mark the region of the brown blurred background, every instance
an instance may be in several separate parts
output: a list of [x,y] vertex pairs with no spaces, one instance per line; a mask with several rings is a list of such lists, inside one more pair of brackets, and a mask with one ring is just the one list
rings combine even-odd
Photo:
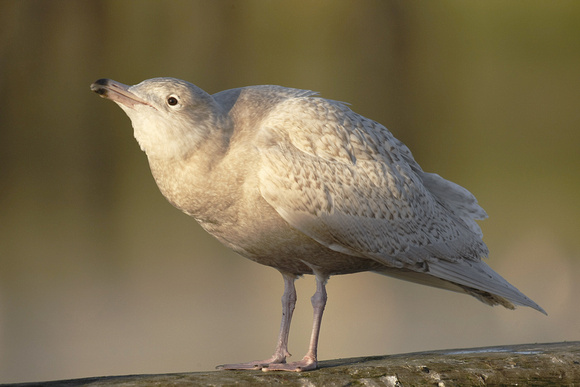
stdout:
[[[549,312],[548,318],[526,307],[513,311],[485,306],[470,297],[411,284],[368,273],[331,278],[320,344],[321,359],[451,348],[580,339],[580,201],[580,2],[571,1],[324,1],[50,1],[2,0],[0,11],[0,383],[107,375],[210,370],[218,364],[264,358],[272,353],[279,325],[282,278],[275,270],[252,263],[227,250],[162,198],[149,172],[146,158],[133,138],[129,120],[117,106],[90,93],[89,83],[106,76],[130,85],[158,75],[187,79],[209,92],[255,84],[276,84],[319,91],[325,97],[352,103],[352,109],[382,123],[410,147],[421,166],[460,184],[474,193],[491,217],[481,224],[491,252],[489,264]],[[309,299],[315,288],[312,276],[298,282],[299,299],[289,348],[298,360],[306,352],[312,312]]]

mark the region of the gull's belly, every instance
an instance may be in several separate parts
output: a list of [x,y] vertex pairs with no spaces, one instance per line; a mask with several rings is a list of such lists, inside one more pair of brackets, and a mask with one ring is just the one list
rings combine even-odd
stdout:
[[268,205],[264,201],[263,206],[257,206],[253,211],[235,217],[236,222],[206,223],[199,221],[203,228],[225,245],[245,257],[258,263],[276,268],[294,274],[313,274],[313,268],[328,275],[346,274],[381,269],[384,265],[374,260],[360,256],[352,256],[334,251],[316,241],[290,225],[283,219]]

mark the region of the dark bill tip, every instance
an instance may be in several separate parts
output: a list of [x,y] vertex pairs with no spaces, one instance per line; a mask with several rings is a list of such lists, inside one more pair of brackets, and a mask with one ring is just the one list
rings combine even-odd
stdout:
[[122,105],[132,108],[137,105],[146,105],[155,109],[148,101],[135,95],[135,94],[129,91],[130,86],[118,82],[111,79],[99,79],[89,86],[91,90],[100,96]]
[[91,84],[90,89],[94,92],[102,96],[106,94],[108,90],[106,87],[110,85],[111,81],[110,79],[100,79]]
[[103,85],[101,86],[107,85],[112,81],[109,79],[102,78],[94,82],[93,85]]

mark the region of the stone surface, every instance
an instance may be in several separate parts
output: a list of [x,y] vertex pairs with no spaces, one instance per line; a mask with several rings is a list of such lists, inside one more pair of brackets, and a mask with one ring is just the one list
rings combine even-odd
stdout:
[[40,386],[50,387],[109,386],[174,386],[197,385],[226,386],[240,385],[327,386],[400,386],[425,385],[448,386],[517,385],[580,385],[580,341],[559,343],[514,345],[479,348],[433,351],[394,355],[365,357],[322,361],[318,370],[299,373],[266,373],[259,371],[219,371],[171,374],[100,377],[38,383],[25,383],[1,386],[35,387]]

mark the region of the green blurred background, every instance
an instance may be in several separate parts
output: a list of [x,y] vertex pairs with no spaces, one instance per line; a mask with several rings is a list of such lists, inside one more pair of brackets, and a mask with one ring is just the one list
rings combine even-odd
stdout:
[[[574,1],[246,1],[51,1],[3,0],[0,11],[0,383],[107,375],[210,370],[218,364],[264,358],[273,352],[280,319],[281,277],[275,270],[252,263],[225,249],[189,218],[170,206],[159,193],[133,135],[129,120],[117,106],[90,93],[89,83],[105,76],[130,85],[158,75],[187,79],[209,92],[255,84],[276,84],[319,91],[324,97],[349,102],[354,110],[382,123],[409,146],[422,166],[462,185],[474,193],[491,217],[481,224],[491,252],[489,264],[549,312],[548,318],[526,307],[511,311],[486,306],[469,297],[411,284],[368,273],[332,278],[328,285],[329,301],[323,323],[319,354],[322,359],[449,348],[580,339],[580,202],[580,2]],[[312,276],[298,282],[299,299],[289,348],[298,360],[307,349],[312,313],[309,299],[315,288]]]

